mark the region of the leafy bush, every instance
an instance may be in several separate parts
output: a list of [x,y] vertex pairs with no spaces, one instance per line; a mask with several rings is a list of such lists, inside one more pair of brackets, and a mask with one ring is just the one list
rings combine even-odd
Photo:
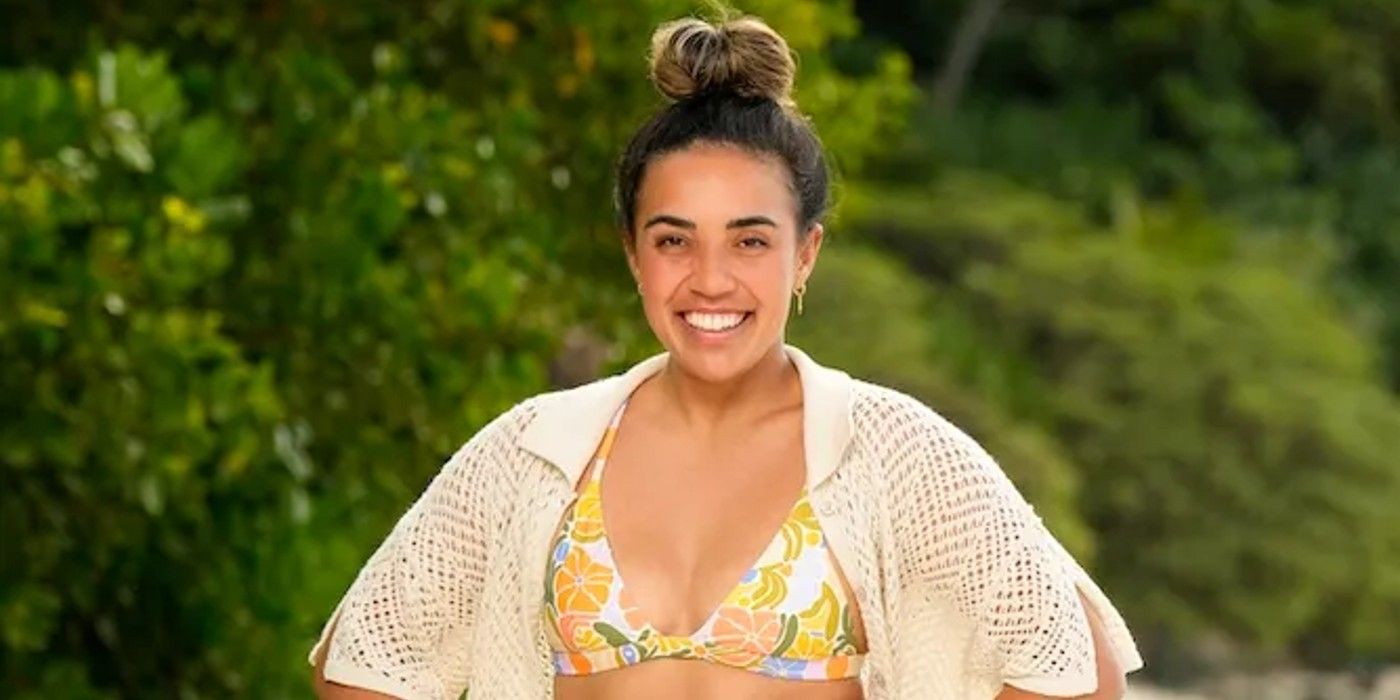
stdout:
[[[21,697],[292,695],[307,684],[306,650],[358,567],[447,455],[489,418],[527,395],[549,388],[550,361],[567,329],[589,324],[631,355],[647,343],[610,222],[610,164],[626,133],[658,101],[644,77],[641,55],[654,24],[689,9],[683,3],[407,3],[346,8],[296,1],[263,5],[128,3],[111,16],[83,4],[36,7],[8,49],[0,79],[0,404],[0,520],[10,544],[0,549],[0,667],[9,696]],[[817,119],[827,140],[856,164],[894,125],[908,91],[901,59],[889,53],[867,75],[840,74],[822,52],[855,28],[843,5],[803,0],[750,7],[787,33],[804,58],[798,99]]]

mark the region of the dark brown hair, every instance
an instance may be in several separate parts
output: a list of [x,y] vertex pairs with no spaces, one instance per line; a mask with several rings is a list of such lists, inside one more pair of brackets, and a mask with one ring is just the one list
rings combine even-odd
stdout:
[[829,176],[822,145],[808,118],[799,112],[791,96],[797,63],[785,40],[758,17],[744,16],[714,24],[691,16],[664,23],[653,34],[650,53],[651,79],[657,88],[671,103],[652,116],[632,137],[617,164],[615,207],[618,227],[629,249],[635,242],[634,221],[637,195],[649,161],[698,142],[736,146],[759,156],[776,157],[789,171],[791,188],[798,205],[799,244],[812,224],[820,220],[830,204]]

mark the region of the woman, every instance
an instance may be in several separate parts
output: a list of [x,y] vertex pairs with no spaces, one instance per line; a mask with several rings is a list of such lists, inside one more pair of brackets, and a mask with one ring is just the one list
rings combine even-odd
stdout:
[[773,699],[1121,697],[1124,673],[1143,664],[1115,607],[1049,533],[991,457],[972,438],[914,398],[822,365],[783,339],[792,297],[798,308],[821,247],[829,178],[820,142],[789,97],[796,66],[784,40],[761,21],[747,16],[717,26],[691,17],[661,26],[652,39],[652,80],[673,102],[636,133],[619,164],[617,208],[626,256],[650,326],[666,350],[619,375],[525,400],[488,424],[457,451],[364,567],[333,614],[311,656],[321,697],[456,698],[467,687],[472,698],[760,697]]

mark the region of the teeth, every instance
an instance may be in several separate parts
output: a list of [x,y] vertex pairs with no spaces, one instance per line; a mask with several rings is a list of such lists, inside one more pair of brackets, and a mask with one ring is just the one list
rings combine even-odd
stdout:
[[736,326],[745,319],[746,314],[742,313],[728,314],[698,313],[693,312],[684,314],[684,319],[691,325],[704,330],[713,331],[722,331]]

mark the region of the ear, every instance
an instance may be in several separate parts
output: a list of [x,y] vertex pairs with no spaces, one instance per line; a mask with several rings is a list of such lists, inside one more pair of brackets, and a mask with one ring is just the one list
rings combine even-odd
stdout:
[[815,223],[808,229],[806,240],[801,246],[798,252],[796,281],[798,285],[803,284],[811,275],[823,241],[824,229],[822,223]]

